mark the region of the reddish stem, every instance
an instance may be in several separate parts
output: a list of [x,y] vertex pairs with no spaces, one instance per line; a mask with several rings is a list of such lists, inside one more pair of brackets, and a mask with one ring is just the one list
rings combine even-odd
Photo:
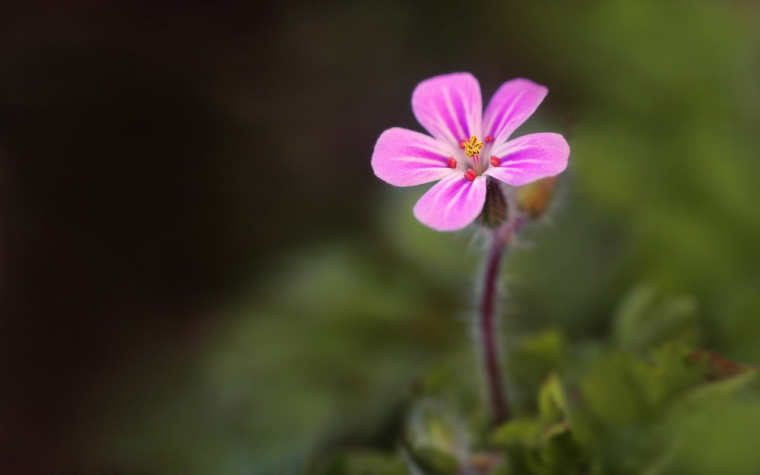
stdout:
[[496,322],[496,301],[501,263],[506,247],[510,242],[513,236],[523,224],[523,219],[520,215],[502,227],[493,231],[491,247],[487,258],[481,299],[479,309],[479,329],[485,367],[485,372],[492,414],[492,420],[495,425],[505,421],[510,417],[508,404],[504,392],[498,346],[498,334]]
[[483,291],[480,306],[480,318],[479,325],[485,368],[485,374],[487,383],[494,425],[502,422],[508,418],[509,412],[502,385],[495,323],[495,308],[496,288],[504,247],[499,243],[499,239],[495,236],[487,259]]

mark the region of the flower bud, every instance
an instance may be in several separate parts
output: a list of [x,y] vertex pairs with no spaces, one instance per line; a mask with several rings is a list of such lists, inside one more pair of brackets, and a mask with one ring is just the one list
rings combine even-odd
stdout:
[[550,177],[541,179],[519,188],[517,192],[516,202],[519,209],[531,218],[535,219],[541,216],[545,213],[549,206],[557,181],[557,177]]
[[508,214],[508,205],[500,184],[496,181],[489,178],[487,182],[486,198],[484,206],[480,216],[481,223],[486,227],[495,228],[499,226],[507,220]]

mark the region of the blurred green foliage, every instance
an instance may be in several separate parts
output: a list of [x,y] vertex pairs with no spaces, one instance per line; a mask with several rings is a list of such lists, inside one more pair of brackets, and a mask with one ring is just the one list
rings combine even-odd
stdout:
[[[604,474],[723,473],[752,473],[760,460],[760,455],[751,451],[751,426],[755,424],[760,401],[760,384],[756,377],[756,369],[738,366],[709,354],[694,353],[680,340],[651,345],[644,354],[636,355],[614,346],[579,345],[566,356],[566,371],[542,373],[543,381],[537,391],[535,409],[527,410],[500,426],[490,430],[478,417],[466,418],[463,414],[481,412],[476,408],[432,403],[430,399],[413,398],[411,415],[424,408],[428,413],[423,423],[416,417],[407,418],[402,444],[384,455],[396,454],[397,471],[382,472],[373,465],[361,462],[363,454],[344,449],[335,460],[351,459],[355,464],[350,471],[333,463],[327,471],[317,466],[311,474],[396,473],[455,474],[459,473],[528,474]],[[549,331],[526,339],[535,348],[544,348],[545,354],[536,351],[535,358],[542,361],[554,351],[544,343],[557,337]],[[716,411],[724,411],[736,418],[716,425]],[[714,380],[708,377],[716,371],[720,374],[727,363],[736,371]],[[729,430],[729,437],[745,437],[749,440],[727,441],[714,433]],[[701,436],[721,442],[715,447],[706,444]],[[527,356],[510,364],[531,362]],[[748,419],[742,422],[737,415],[744,411]],[[634,319],[647,325],[642,314]],[[457,417],[468,424],[450,422]]]
[[[367,235],[338,237],[276,257],[254,283],[248,297],[220,312],[220,321],[199,344],[198,357],[135,369],[132,394],[106,424],[120,429],[99,441],[96,462],[162,473],[247,473],[382,474],[453,473],[464,464],[499,473],[687,474],[756,473],[760,458],[755,446],[760,419],[760,389],[753,369],[725,364],[736,370],[720,372],[721,359],[690,358],[695,348],[707,348],[733,361],[760,361],[760,272],[760,220],[756,211],[760,112],[757,7],[749,2],[613,1],[489,3],[457,18],[464,31],[478,31],[482,44],[492,44],[484,88],[494,90],[504,70],[548,83],[552,94],[525,130],[555,130],[569,136],[572,160],[549,219],[528,228],[506,263],[501,311],[510,398],[517,416],[503,427],[488,429],[469,322],[482,248],[478,233],[440,234],[422,227],[410,214],[420,191],[379,186],[366,212],[375,222]],[[469,67],[462,45],[425,43],[423,26],[418,38],[421,50],[451,46],[452,62],[430,60],[435,73]],[[421,8],[390,3],[382,17],[416,19]],[[361,21],[365,14],[359,7],[344,10],[339,21]],[[502,69],[495,54],[503,50],[516,64]],[[391,100],[406,103],[410,91],[396,91]]]

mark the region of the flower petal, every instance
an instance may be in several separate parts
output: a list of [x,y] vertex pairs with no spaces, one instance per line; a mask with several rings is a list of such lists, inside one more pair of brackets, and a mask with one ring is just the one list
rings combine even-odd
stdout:
[[429,227],[441,231],[451,231],[464,228],[477,218],[483,207],[486,195],[486,176],[477,176],[474,181],[469,181],[460,173],[440,181],[424,194],[416,204],[414,208],[414,213],[418,220]]
[[473,135],[479,136],[481,132],[482,112],[482,101],[479,83],[475,77],[468,73],[454,73],[438,76],[422,81],[415,89],[412,96],[412,108],[415,116],[421,125],[435,137],[456,146],[463,140]]
[[371,161],[372,168],[376,176],[394,186],[413,186],[441,179],[456,172],[447,165],[448,160],[453,154],[450,146],[424,134],[401,128],[392,128],[383,132],[376,142]]
[[548,93],[548,89],[527,79],[517,78],[504,83],[496,92],[491,99],[486,110],[484,118],[484,135],[493,137],[496,144],[506,141],[513,132],[533,114]]
[[500,165],[488,168],[485,174],[493,177],[513,186],[521,186],[541,178],[557,175],[566,169],[570,151],[569,146],[562,135],[554,133],[536,133],[522,136],[495,147],[491,153],[499,159]]

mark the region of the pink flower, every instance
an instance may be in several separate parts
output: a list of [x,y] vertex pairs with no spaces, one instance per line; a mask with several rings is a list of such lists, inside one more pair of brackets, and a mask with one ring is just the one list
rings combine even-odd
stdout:
[[376,176],[394,186],[413,186],[440,180],[415,203],[414,214],[420,222],[436,230],[451,231],[466,227],[480,214],[485,202],[487,176],[513,186],[521,186],[542,178],[559,174],[566,169],[570,149],[564,138],[557,133],[537,133],[509,139],[511,134],[534,113],[548,92],[547,88],[525,79],[512,79],[497,89],[483,115],[480,87],[476,78],[468,73],[452,73],[431,78],[419,83],[412,95],[412,109],[417,120],[432,136],[397,127],[384,131],[376,142],[371,161]]

